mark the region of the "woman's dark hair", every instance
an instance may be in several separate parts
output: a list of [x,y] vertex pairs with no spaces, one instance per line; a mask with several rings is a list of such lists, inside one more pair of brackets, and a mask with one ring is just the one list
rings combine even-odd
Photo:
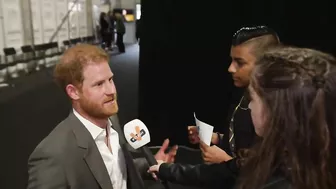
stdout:
[[336,160],[335,152],[336,102],[336,60],[332,56],[316,50],[281,46],[268,51],[256,62],[256,67],[251,76],[251,87],[262,100],[266,119],[264,132],[261,140],[247,153],[247,157],[242,157],[241,177],[239,180],[239,189],[257,189],[262,187],[272,175],[279,173],[287,179],[292,185],[294,189],[327,189],[336,188],[335,183],[336,174],[335,170]]

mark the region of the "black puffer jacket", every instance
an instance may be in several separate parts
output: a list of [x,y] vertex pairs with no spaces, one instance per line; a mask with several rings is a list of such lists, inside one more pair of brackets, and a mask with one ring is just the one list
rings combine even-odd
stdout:
[[191,186],[195,186],[209,188],[222,188],[224,187],[229,189],[233,187],[238,173],[238,169],[236,165],[236,160],[234,159],[227,162],[222,163],[218,164],[201,164],[197,165],[175,164],[169,164],[165,163],[161,164],[158,174],[159,178],[174,183]]
[[[173,183],[185,185],[190,186],[194,186],[215,189],[230,189],[235,188],[236,183],[235,183],[239,173],[239,170],[236,163],[236,159],[235,159],[219,164],[201,164],[197,165],[169,164],[165,163],[161,164],[158,174],[159,178]],[[260,189],[291,189],[291,185],[284,177],[278,176],[274,176]]]

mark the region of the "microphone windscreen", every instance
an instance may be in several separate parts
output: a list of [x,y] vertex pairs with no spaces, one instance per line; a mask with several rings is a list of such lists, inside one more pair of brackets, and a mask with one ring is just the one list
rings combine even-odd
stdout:
[[150,142],[150,136],[149,131],[145,124],[140,120],[139,119],[135,119],[125,124],[124,129],[124,134],[127,141],[134,149],[137,149],[144,146]]

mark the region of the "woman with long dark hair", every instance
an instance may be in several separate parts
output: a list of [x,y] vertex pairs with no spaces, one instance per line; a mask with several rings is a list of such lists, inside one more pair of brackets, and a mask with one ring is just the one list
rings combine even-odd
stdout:
[[249,89],[251,100],[249,106],[255,130],[260,139],[254,147],[240,154],[239,163],[241,167],[241,174],[238,180],[238,189],[258,189],[262,188],[273,189],[334,189],[336,178],[335,133],[336,121],[336,60],[332,56],[315,50],[290,47],[281,47],[266,52],[257,62],[256,67],[252,73]]

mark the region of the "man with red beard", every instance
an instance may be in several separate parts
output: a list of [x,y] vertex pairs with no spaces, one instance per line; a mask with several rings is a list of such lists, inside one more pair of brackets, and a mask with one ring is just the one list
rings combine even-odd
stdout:
[[[85,44],[81,44],[67,50],[64,54],[59,64],[56,65],[54,76],[56,81],[59,85],[66,93],[71,101],[73,109],[67,118],[60,123],[36,148],[31,155],[28,161],[28,170],[29,176],[28,185],[28,189],[109,189],[128,189],[143,188],[143,183],[140,175],[145,176],[147,173],[148,166],[144,158],[132,159],[131,153],[131,148],[126,141],[124,137],[119,124],[115,116],[118,111],[117,97],[116,89],[113,80],[113,74],[109,66],[109,56],[101,49],[95,46]],[[168,148],[169,141],[167,139],[155,157],[157,160],[161,160],[173,163],[177,148],[174,148],[168,153],[163,152]]]

